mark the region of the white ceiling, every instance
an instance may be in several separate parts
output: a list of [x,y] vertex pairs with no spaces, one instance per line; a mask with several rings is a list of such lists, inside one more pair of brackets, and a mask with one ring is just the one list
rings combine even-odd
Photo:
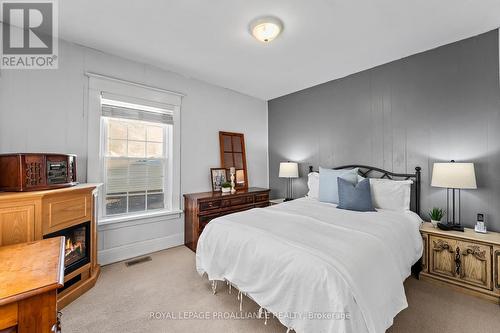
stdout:
[[[60,36],[64,39],[107,52],[154,65],[266,100],[271,99],[410,55],[500,27],[500,0],[267,0],[59,0]],[[261,15],[275,15],[284,22],[284,33],[271,44],[262,44],[253,39],[248,32],[248,22]]]

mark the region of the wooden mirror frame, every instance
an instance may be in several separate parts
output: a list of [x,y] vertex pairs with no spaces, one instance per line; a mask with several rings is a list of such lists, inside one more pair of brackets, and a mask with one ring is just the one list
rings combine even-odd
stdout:
[[[236,170],[244,170],[244,186],[239,186],[235,181],[235,189],[248,189],[248,175],[246,161],[246,152],[245,147],[244,134],[231,132],[219,131],[220,157],[221,167],[228,170],[232,167],[235,167],[234,158],[235,153],[242,155],[242,168],[236,168]],[[240,139],[241,145],[241,151],[234,151],[234,143],[233,138],[236,137]],[[231,150],[225,150],[224,139],[226,137],[231,137]],[[226,163],[225,154],[232,154],[232,163]],[[228,176],[229,178],[229,171]]]

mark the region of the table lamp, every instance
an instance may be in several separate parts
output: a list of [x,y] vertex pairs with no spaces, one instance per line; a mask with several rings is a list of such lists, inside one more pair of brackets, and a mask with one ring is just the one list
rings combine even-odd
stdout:
[[[450,230],[465,231],[461,223],[460,200],[460,191],[463,189],[476,189],[477,187],[474,167],[474,163],[458,163],[452,160],[451,162],[443,163],[434,163],[432,177],[431,186],[435,187],[446,188],[447,190],[447,224],[439,223],[438,227],[444,230]],[[456,193],[458,189],[458,220],[456,217]],[[449,207],[450,191],[452,195],[452,212],[450,215]]]
[[292,179],[294,178],[298,178],[298,164],[295,162],[282,162],[280,163],[279,172],[279,177],[282,178],[287,178],[287,185],[286,196],[285,201],[288,201],[293,200],[293,186]]

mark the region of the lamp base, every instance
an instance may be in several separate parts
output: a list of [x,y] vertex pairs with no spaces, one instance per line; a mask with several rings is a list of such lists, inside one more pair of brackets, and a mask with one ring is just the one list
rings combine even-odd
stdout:
[[292,198],[286,198],[285,197],[284,202],[295,200]]
[[437,225],[439,229],[447,231],[457,231],[464,232],[464,228],[462,225],[458,224],[459,225],[448,223],[446,224],[442,223],[438,223]]

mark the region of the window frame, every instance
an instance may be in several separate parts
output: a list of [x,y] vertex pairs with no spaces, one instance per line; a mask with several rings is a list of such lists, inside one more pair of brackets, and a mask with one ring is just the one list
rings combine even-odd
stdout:
[[[172,152],[170,148],[172,139],[172,129],[173,125],[169,124],[158,123],[120,118],[101,116],[101,134],[103,158],[102,159],[103,187],[103,194],[101,199],[102,213],[102,219],[109,219],[137,215],[147,215],[150,213],[155,213],[170,212],[172,209],[172,194],[173,182],[171,170],[173,166],[172,161],[173,161]],[[162,192],[164,196],[164,208],[158,209],[147,209],[148,199],[148,190],[145,191],[145,210],[136,212],[128,212],[129,202],[128,203],[129,193],[124,195],[127,199],[127,213],[106,215],[107,178],[108,179],[106,163],[110,159],[142,159],[126,156],[108,156],[107,140],[109,139],[107,122],[113,119],[125,122],[135,122],[150,124],[156,124],[159,126],[163,127],[163,158],[156,158],[156,159],[165,161]],[[147,150],[145,159],[150,159],[147,155]],[[134,141],[128,139],[125,141]]]
[[85,82],[88,94],[86,99],[88,112],[88,118],[87,182],[103,184],[104,179],[104,141],[102,137],[103,133],[103,119],[101,107],[101,97],[103,93],[126,97],[126,101],[138,101],[134,104],[145,105],[150,102],[153,106],[160,104],[169,105],[173,111],[173,122],[168,149],[171,153],[169,159],[172,167],[167,169],[165,180],[171,179],[171,190],[166,193],[171,204],[170,209],[145,211],[142,212],[107,216],[104,213],[103,199],[104,195],[103,186],[99,186],[99,203],[97,213],[98,224],[100,225],[170,216],[177,217],[182,213],[181,206],[180,173],[181,157],[180,153],[181,105],[183,94],[97,74],[91,73],[86,73],[88,80]]

